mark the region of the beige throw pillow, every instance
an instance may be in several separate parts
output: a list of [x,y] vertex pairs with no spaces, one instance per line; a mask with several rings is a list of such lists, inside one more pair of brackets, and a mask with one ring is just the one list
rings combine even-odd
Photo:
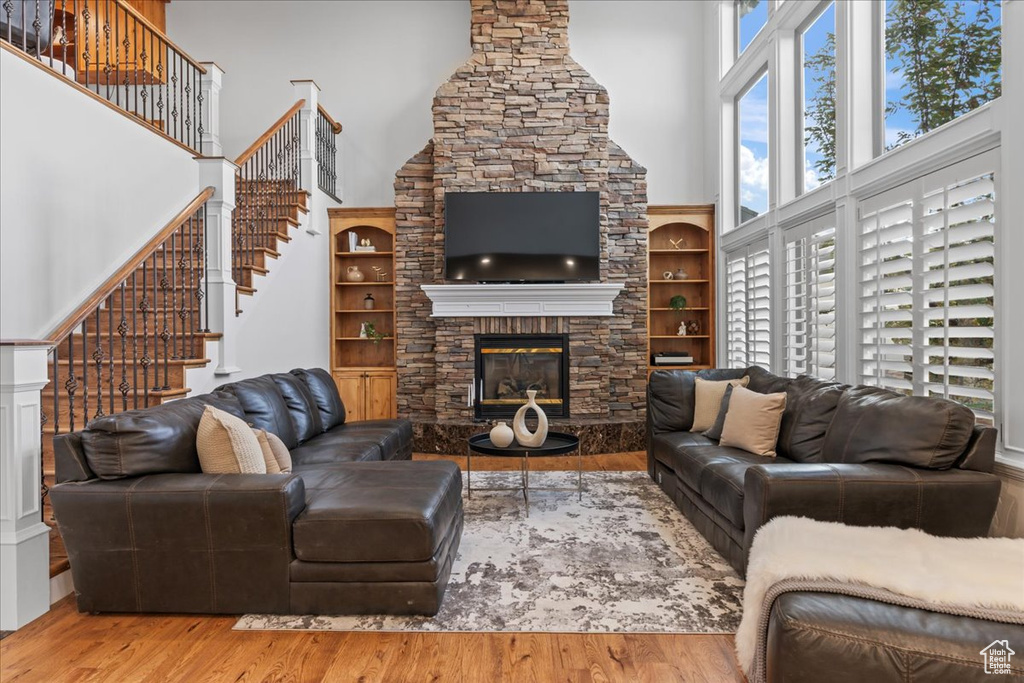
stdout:
[[197,438],[197,448],[203,473],[266,473],[266,466],[258,439],[249,426],[242,420],[226,412],[210,406],[206,406],[198,427]]
[[265,432],[267,440],[280,472],[285,473],[292,473],[292,463],[289,450],[278,436],[270,432]]
[[281,473],[281,469],[274,454],[268,439],[268,434],[265,430],[253,428],[252,431],[256,436],[261,449],[262,454],[266,467],[266,472],[269,474]]
[[733,387],[720,441],[720,446],[732,446],[757,455],[776,457],[776,446],[783,414],[786,406],[787,396],[785,392],[762,394],[740,387]]
[[742,379],[715,381],[705,380],[699,377],[695,381],[695,404],[693,424],[690,431],[699,433],[708,430],[713,426],[718,415],[726,388],[730,385],[737,387],[746,387],[749,381],[749,377],[745,375]]

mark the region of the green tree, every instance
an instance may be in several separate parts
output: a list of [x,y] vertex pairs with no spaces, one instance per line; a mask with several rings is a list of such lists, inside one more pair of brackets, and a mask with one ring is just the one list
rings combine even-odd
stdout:
[[[896,145],[942,125],[1000,95],[1001,33],[997,12],[1000,0],[893,0],[888,3],[885,36],[886,55],[897,63],[891,73],[902,73],[906,84],[899,96],[885,104],[887,115],[904,109],[910,113],[916,129],[899,133]],[[812,165],[821,180],[835,176],[835,39],[830,33],[824,45],[814,54],[806,58],[804,68],[814,71],[811,80],[816,86],[813,92],[807,93],[805,144],[815,143],[823,157]],[[972,17],[966,10],[970,5],[975,10]]]

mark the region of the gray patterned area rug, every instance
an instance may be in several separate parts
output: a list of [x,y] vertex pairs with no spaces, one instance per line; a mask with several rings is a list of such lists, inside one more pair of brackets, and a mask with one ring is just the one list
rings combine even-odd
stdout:
[[[242,630],[423,631],[470,632],[495,631],[527,632],[704,633],[734,633],[740,620],[743,582],[644,472],[585,472],[582,503],[575,493],[531,491],[530,517],[526,517],[521,492],[475,492],[477,486],[512,486],[519,473],[489,472],[474,474],[474,496],[466,501],[464,533],[442,608],[435,617],[380,616],[246,615],[233,628]],[[575,473],[531,473],[531,486],[575,486]]]

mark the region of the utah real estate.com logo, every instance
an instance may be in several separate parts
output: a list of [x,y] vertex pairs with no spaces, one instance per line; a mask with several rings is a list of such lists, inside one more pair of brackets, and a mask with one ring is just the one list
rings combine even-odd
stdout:
[[984,670],[986,674],[1011,674],[1011,668],[1010,659],[1012,655],[1017,654],[1010,648],[1007,640],[995,640],[979,652],[984,657]]

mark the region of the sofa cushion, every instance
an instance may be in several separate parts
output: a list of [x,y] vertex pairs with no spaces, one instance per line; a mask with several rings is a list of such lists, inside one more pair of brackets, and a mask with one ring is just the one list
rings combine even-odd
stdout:
[[306,383],[300,378],[288,373],[281,373],[271,375],[287,406],[294,425],[297,439],[300,444],[324,431],[319,409],[315,400]]
[[332,467],[327,475],[318,478],[310,490],[310,480],[306,480],[307,507],[293,523],[293,544],[296,557],[305,562],[414,562],[429,561],[461,513],[462,505],[461,475],[457,464],[445,461],[429,462],[349,463]]
[[651,441],[652,452],[655,459],[673,470],[675,466],[675,455],[677,451],[690,446],[713,446],[717,444],[704,435],[687,431],[682,432],[670,432],[655,435]]
[[[257,439],[265,465],[266,474],[277,474],[281,473],[281,468],[269,440],[271,433],[260,429],[250,428]],[[283,451],[287,452],[286,447]],[[279,439],[276,440],[281,443]]]
[[205,407],[197,430],[196,445],[202,471],[208,474],[267,474],[267,469],[258,437],[243,419],[209,405]]
[[786,392],[761,394],[742,387],[735,387],[732,393],[720,440],[720,446],[733,446],[758,455],[775,457],[779,428],[786,405]]
[[717,381],[707,380],[700,377],[696,378],[694,415],[691,431],[698,432],[704,432],[713,426],[719,413],[726,388],[731,385],[745,387],[749,379],[745,376],[741,378]]
[[786,385],[787,403],[780,428],[777,453],[797,462],[818,463],[822,461],[821,451],[826,432],[834,416],[839,401],[848,386],[805,375],[801,375]]
[[145,409],[121,412],[93,419],[81,434],[81,446],[90,470],[101,479],[113,479],[163,473],[197,473],[201,471],[196,444],[197,432],[205,407],[211,405],[237,417],[245,415],[241,405],[233,395],[216,392],[212,394],[178,400]]
[[319,409],[323,432],[344,423],[346,418],[345,408],[333,378],[327,371],[319,368],[294,369],[290,372],[304,381],[309,389]]
[[649,380],[648,399],[648,418],[655,433],[665,432],[688,431],[692,430],[695,401],[695,381],[697,377],[711,381],[739,379],[744,376],[745,369],[709,369],[696,372],[676,370],[659,370],[651,373]]
[[[748,469],[756,465],[770,465],[779,461],[769,456],[760,456],[723,446],[717,446],[707,451],[718,451],[718,455],[702,454],[697,458],[703,461],[699,471],[699,485],[693,488],[699,492],[702,499],[727,519],[738,529],[743,528],[743,477]],[[691,451],[699,451],[699,449],[690,449],[685,453],[692,458]]]
[[[708,469],[714,465],[738,465],[742,471],[751,466],[778,463],[792,463],[788,459],[755,455],[737,448],[718,446],[696,446],[677,449],[675,456],[674,469],[679,480],[691,489],[703,495],[705,479],[709,476]],[[742,474],[738,470],[735,474],[737,475],[742,489]]]
[[222,386],[222,390],[233,394],[238,400],[245,412],[245,418],[253,427],[264,429],[277,435],[290,450],[298,446],[298,440],[293,422],[287,405],[273,378],[268,375],[258,377],[244,380]]
[[402,419],[382,419],[347,422],[331,430],[332,433],[336,433],[356,441],[368,440],[376,442],[381,448],[381,460],[411,459],[413,439],[412,422]]
[[857,387],[846,391],[840,400],[833,419],[825,436],[823,447],[823,461],[831,463],[891,463],[931,469],[949,469],[964,452],[973,431],[974,416],[971,410],[955,402],[939,398],[908,396],[873,387]]
[[339,462],[364,461],[379,461],[383,459],[379,440],[371,437],[363,437],[339,431],[341,427],[336,428],[322,434],[291,450],[290,455],[297,472],[299,465],[329,464]]
[[746,371],[749,378],[747,388],[758,393],[767,394],[787,391],[788,386],[794,381],[792,379],[778,376],[759,366],[751,366]]

